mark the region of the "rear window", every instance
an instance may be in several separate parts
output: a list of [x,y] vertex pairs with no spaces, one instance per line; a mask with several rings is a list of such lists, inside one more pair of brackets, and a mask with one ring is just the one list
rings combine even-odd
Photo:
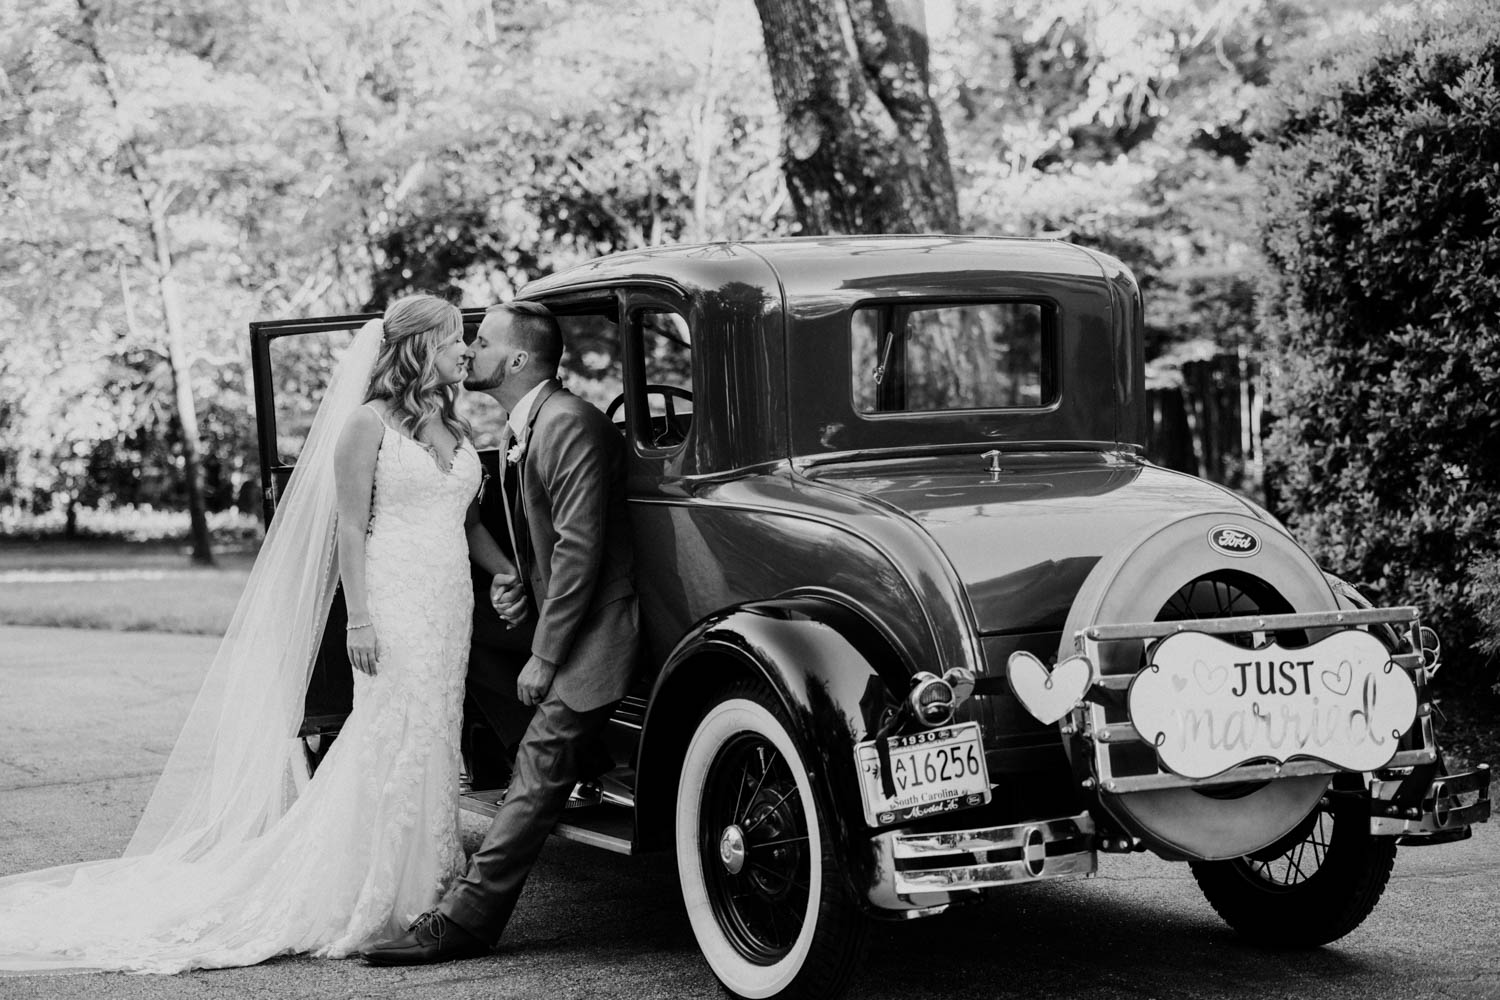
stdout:
[[856,410],[862,413],[919,412],[958,410],[1039,408],[1057,402],[1055,310],[1047,303],[1009,301],[959,304],[889,303],[856,308],[851,319],[851,397]]

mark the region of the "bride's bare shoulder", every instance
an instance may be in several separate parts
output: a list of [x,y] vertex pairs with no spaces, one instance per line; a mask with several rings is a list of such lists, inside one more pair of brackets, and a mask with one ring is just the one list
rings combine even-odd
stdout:
[[378,408],[381,404],[377,402],[371,402],[356,408],[348,417],[340,434],[338,448],[341,452],[366,450],[377,446],[386,426],[384,415]]

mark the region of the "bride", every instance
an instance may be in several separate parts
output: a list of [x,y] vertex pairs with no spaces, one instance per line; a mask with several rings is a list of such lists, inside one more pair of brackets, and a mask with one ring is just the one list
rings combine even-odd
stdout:
[[[0,878],[0,972],[128,970],[163,973],[252,964],[286,952],[346,957],[367,941],[393,936],[433,905],[461,867],[457,804],[461,704],[472,609],[464,515],[481,481],[480,463],[454,403],[469,360],[458,309],[434,296],[400,299],[357,334],[334,376],[221,647],[123,858]],[[352,714],[311,781],[297,740],[303,694],[337,581],[342,578],[349,615],[347,645],[355,680]]]

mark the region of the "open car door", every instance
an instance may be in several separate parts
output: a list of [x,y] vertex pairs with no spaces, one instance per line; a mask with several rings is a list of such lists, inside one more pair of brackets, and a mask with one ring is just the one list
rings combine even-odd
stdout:
[[[252,322],[250,326],[251,349],[264,520],[269,527],[333,372],[358,329],[379,314],[358,314],[321,318]],[[336,593],[306,693],[300,736],[305,740],[312,765],[320,761],[351,709],[353,682],[343,640],[347,616],[341,587]],[[466,334],[472,334],[484,316],[482,308],[463,311]]]

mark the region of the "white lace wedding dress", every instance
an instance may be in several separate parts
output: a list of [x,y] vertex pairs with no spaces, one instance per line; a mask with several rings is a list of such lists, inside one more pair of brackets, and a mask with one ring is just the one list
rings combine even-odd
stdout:
[[0,971],[125,970],[156,972],[249,965],[286,952],[345,957],[365,943],[404,931],[411,920],[434,905],[464,862],[456,830],[462,700],[473,602],[463,517],[482,476],[473,446],[463,443],[446,473],[423,446],[387,426],[378,453],[368,545],[369,610],[380,648],[376,675],[355,674],[353,711],[327,756],[290,808],[256,837],[214,843],[192,860],[153,854],[56,870],[59,877],[0,887]]

